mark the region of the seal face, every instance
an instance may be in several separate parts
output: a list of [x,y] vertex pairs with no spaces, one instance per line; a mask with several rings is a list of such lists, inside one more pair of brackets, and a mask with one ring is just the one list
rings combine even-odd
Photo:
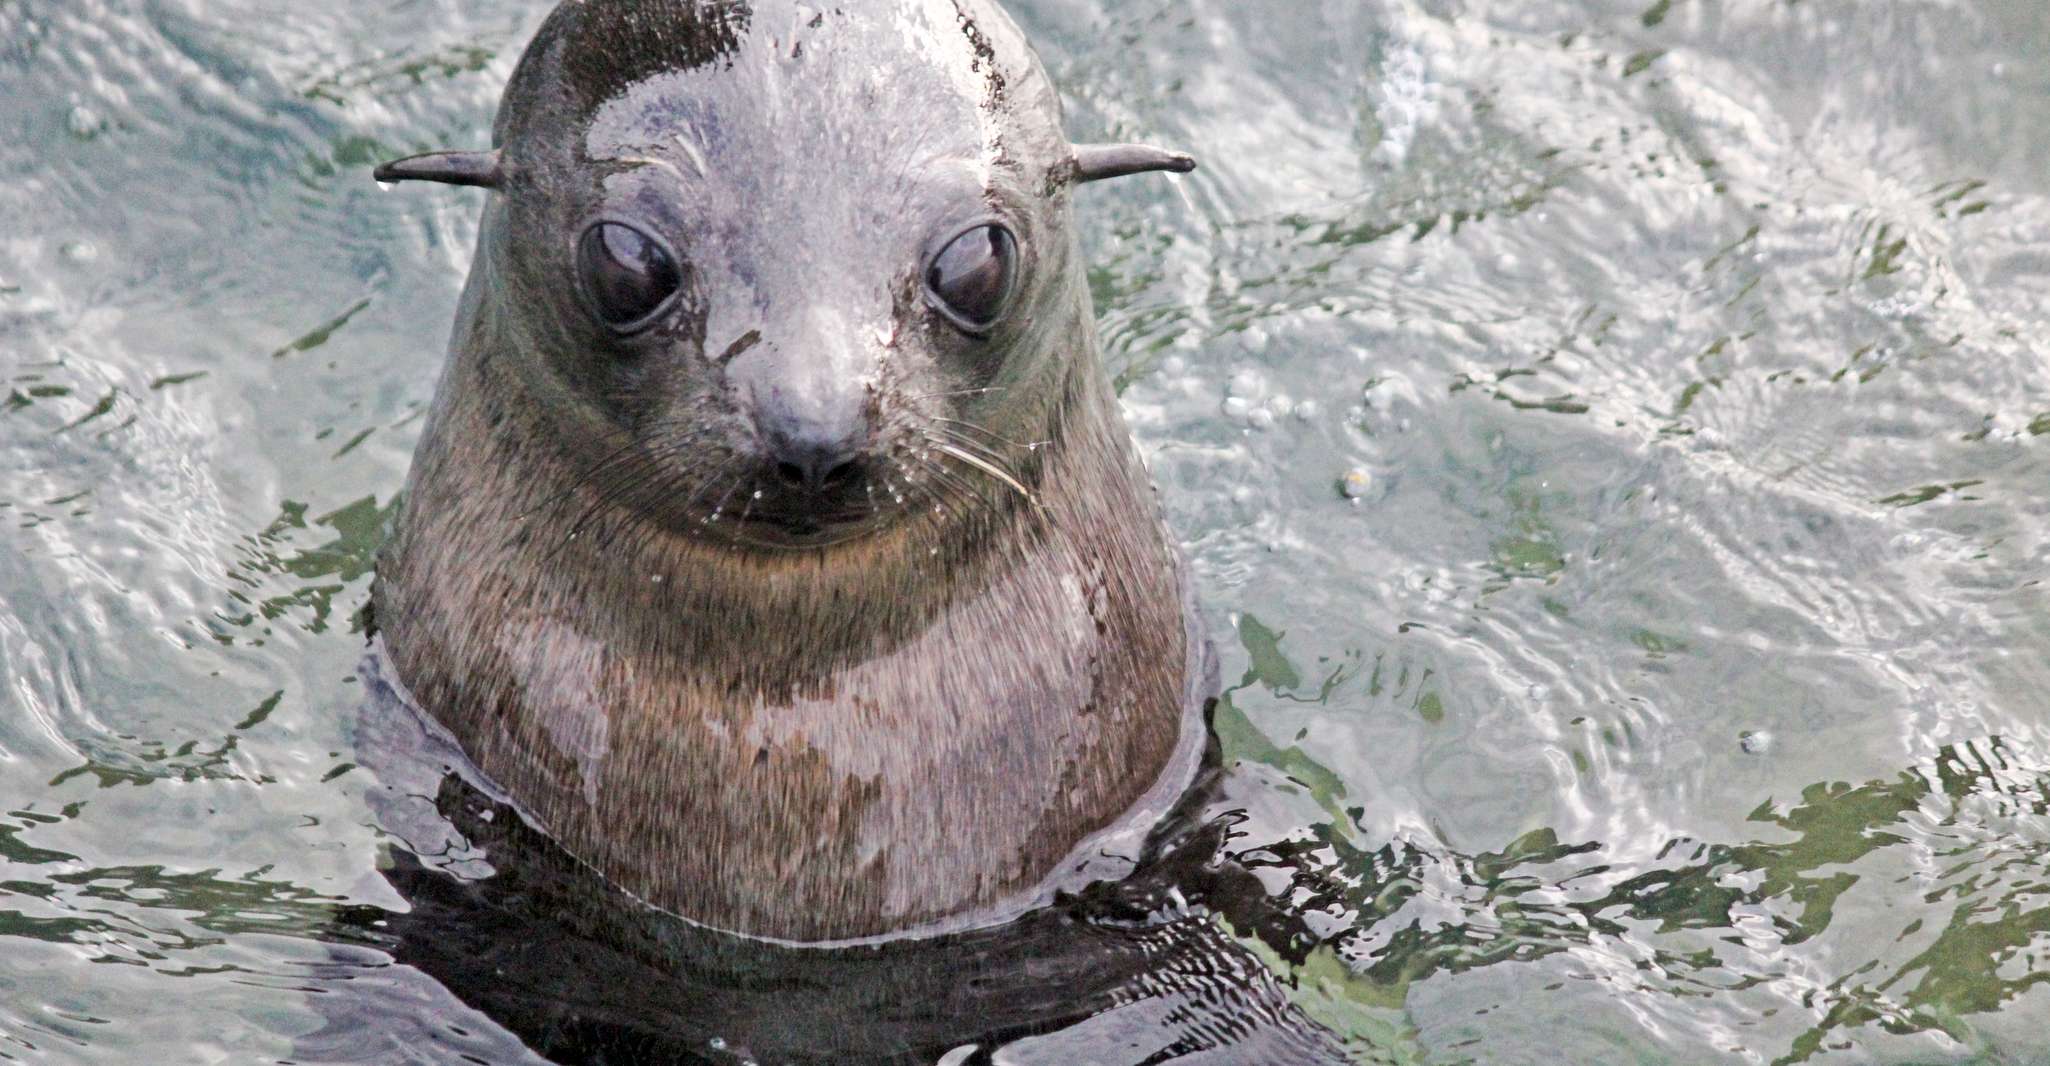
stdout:
[[1149,169],[1188,169],[1187,158],[1128,145],[1074,149],[1060,132],[1058,97],[1014,25],[986,2],[893,0],[847,9],[709,0],[580,0],[553,12],[513,74],[488,153],[442,153],[387,165],[378,175],[494,188],[443,381],[416,457],[399,529],[381,561],[375,612],[398,674],[476,763],[573,853],[642,899],[711,926],[804,942],[880,935],[987,908],[1043,882],[1080,842],[1125,818],[1189,745],[1195,658],[1178,565],[1102,372],[1068,204],[1075,183]]

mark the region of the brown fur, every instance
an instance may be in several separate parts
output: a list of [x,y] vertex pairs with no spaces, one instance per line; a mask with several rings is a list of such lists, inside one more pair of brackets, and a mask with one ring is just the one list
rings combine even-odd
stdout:
[[[630,429],[565,414],[571,405],[527,338],[565,335],[527,320],[565,308],[520,296],[507,211],[493,209],[435,411],[420,445],[399,529],[381,561],[375,612],[400,677],[478,765],[574,854],[645,901],[719,928],[803,941],[851,939],[906,929],[998,905],[1041,884],[1084,837],[1118,822],[1161,779],[1186,731],[1193,660],[1178,564],[1098,359],[1084,282],[1062,227],[1048,221],[1032,326],[1018,342],[1052,356],[1021,360],[980,421],[1017,440],[1048,440],[1017,471],[1037,502],[981,478],[974,493],[936,497],[841,545],[797,550],[756,546],[650,519],[591,485],[592,457],[631,443]],[[1060,160],[1008,179],[1028,188]],[[1065,222],[1065,193],[1041,211]],[[884,378],[886,391],[915,387],[913,378]],[[917,397],[890,395],[907,412]]]
[[521,443],[518,419],[486,427],[474,399],[497,388],[487,368],[465,360],[446,384],[453,401],[425,440],[402,527],[380,574],[378,616],[400,675],[482,768],[575,853],[648,902],[718,927],[801,940],[865,937],[988,905],[1037,884],[1080,838],[1109,824],[1157,780],[1177,744],[1189,656],[1174,560],[1103,384],[1082,381],[1043,476],[1043,513],[1011,506],[1000,521],[949,531],[961,550],[936,559],[908,529],[818,553],[748,553],[665,534],[558,544],[559,527],[522,530],[514,519],[574,475],[543,448]]

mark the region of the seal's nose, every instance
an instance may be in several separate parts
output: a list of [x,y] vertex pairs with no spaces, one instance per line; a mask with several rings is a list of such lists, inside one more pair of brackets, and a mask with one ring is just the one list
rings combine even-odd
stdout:
[[779,435],[772,438],[774,468],[777,478],[788,488],[821,495],[841,489],[855,481],[860,467],[860,453],[848,439],[830,442]]
[[822,329],[807,331],[798,342],[764,342],[731,369],[749,406],[758,436],[758,472],[767,487],[786,498],[786,506],[808,511],[830,497],[837,500],[860,486],[877,431],[864,350],[849,343],[838,343]]
[[867,417],[851,405],[836,411],[801,411],[787,403],[770,403],[756,410],[767,472],[783,490],[817,497],[843,492],[859,481],[870,432]]

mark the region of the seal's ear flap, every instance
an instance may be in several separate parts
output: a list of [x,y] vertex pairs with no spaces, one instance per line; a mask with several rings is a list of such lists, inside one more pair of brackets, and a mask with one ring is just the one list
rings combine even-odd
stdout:
[[1126,144],[1076,145],[1073,159],[1075,179],[1077,184],[1155,171],[1189,173],[1197,168],[1196,160],[1186,154],[1143,145]]
[[373,174],[378,182],[429,181],[461,186],[468,186],[498,189],[504,177],[501,156],[498,151],[482,152],[437,152],[413,156],[380,165]]

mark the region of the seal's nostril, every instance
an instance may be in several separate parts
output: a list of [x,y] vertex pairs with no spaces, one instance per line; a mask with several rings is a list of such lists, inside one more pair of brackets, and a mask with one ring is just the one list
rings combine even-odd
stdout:
[[837,488],[852,480],[857,471],[857,462],[850,459],[833,466],[825,472],[821,480],[822,487],[831,488]]
[[786,445],[771,463],[774,478],[784,489],[812,495],[843,492],[860,479],[862,471],[861,456],[844,447],[791,446]]
[[780,490],[802,497],[816,498],[843,494],[866,477],[865,460],[871,437],[863,418],[799,418],[772,404],[758,411],[761,448],[760,477]]

